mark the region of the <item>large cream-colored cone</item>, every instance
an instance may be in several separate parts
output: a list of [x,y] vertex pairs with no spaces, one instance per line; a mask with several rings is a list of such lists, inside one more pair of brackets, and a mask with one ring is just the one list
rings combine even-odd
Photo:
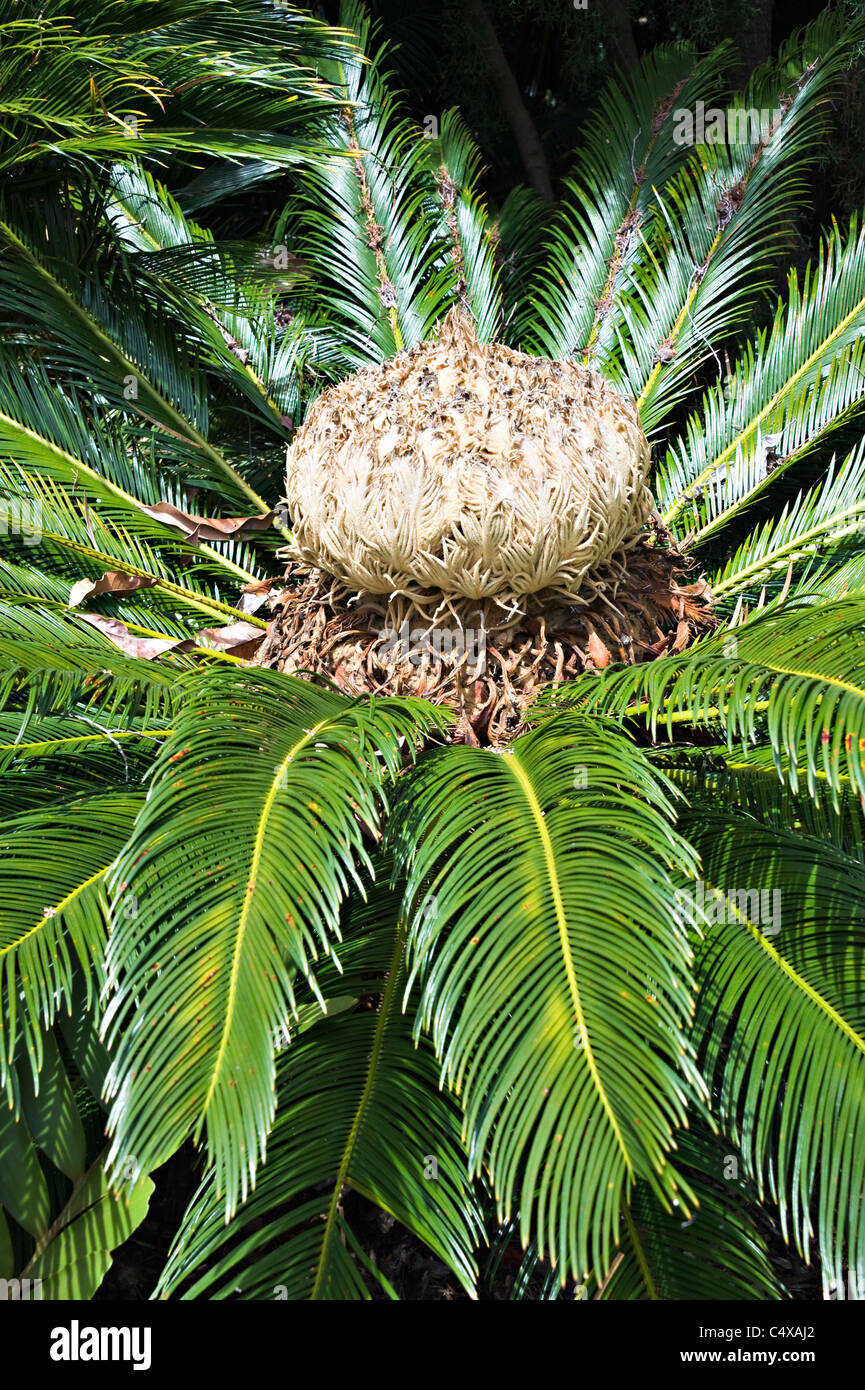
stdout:
[[578,603],[588,602],[615,570],[603,569],[636,543],[653,505],[646,483],[650,452],[634,406],[588,369],[571,362],[554,362],[477,340],[470,315],[454,309],[443,322],[437,339],[402,352],[382,366],[365,369],[325,392],[315,404],[289,450],[286,490],[293,536],[292,559],[329,573],[359,593],[408,596],[423,606],[450,598],[491,599],[504,608],[522,607],[528,594],[557,595]]

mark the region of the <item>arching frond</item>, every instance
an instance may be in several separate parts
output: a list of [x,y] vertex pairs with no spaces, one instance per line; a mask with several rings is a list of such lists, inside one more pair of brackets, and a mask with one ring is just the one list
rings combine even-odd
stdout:
[[767,1189],[779,1208],[783,1233],[807,1257],[812,1236],[811,1213],[814,1209],[824,1285],[842,1284],[847,1263],[860,1287],[865,1276],[865,1219],[860,1198],[865,1182],[865,1016],[861,985],[865,927],[865,869],[860,858],[802,834],[765,827],[744,817],[700,811],[685,819],[686,833],[701,854],[707,924],[695,967],[700,986],[694,1035],[704,1054],[706,1077],[717,1090],[719,1113],[739,1146],[762,1196]]
[[[294,1005],[297,974],[315,984],[314,962],[333,953],[339,934],[339,908],[351,885],[361,885],[371,865],[364,838],[378,838],[386,784],[399,770],[403,752],[443,721],[425,702],[355,700],[270,671],[212,671],[189,676],[172,734],[160,753],[144,809],[109,886],[119,901],[130,894],[137,910],[116,922],[106,958],[113,993],[106,1011],[105,1037],[114,1058],[106,1093],[113,1103],[111,1173],[130,1162],[136,1173],[148,1172],[190,1133],[206,1135],[217,1184],[230,1214],[252,1187],[274,1114],[274,1034]],[[200,887],[190,895],[190,873]]]
[[71,614],[44,607],[0,602],[0,706],[24,707],[17,737],[25,738],[29,718],[32,713],[66,715],[77,711],[97,720],[133,719],[158,720],[176,708],[182,672],[192,670],[191,658],[170,653],[157,663],[128,657],[99,633],[72,620]]
[[0,1085],[14,1095],[9,1069],[17,1056],[26,1057],[34,1079],[44,1063],[44,1036],[62,1007],[70,1012],[75,975],[78,970],[87,984],[85,1007],[92,1008],[104,980],[103,960],[107,937],[106,871],[125,844],[144,798],[139,791],[112,792],[70,799],[58,797],[52,807],[24,813],[6,822],[0,831],[0,893],[3,902],[0,931]]
[[[68,229],[57,231],[59,245],[36,245],[36,228],[17,229],[0,220],[0,303],[29,319],[31,330],[39,336],[43,359],[79,390],[110,402],[119,411],[155,426],[188,470],[193,462],[197,478],[206,478],[212,487],[263,514],[269,507],[208,438],[207,400],[201,369],[192,352],[182,353],[179,339],[140,297],[114,287],[113,297],[93,274],[83,278],[71,257],[77,249],[69,245]],[[47,230],[54,231],[50,216]]]
[[673,141],[674,107],[690,108],[713,93],[729,51],[724,46],[700,61],[691,46],[661,45],[643,58],[623,86],[611,81],[602,93],[597,111],[587,124],[584,146],[572,176],[567,180],[561,211],[550,235],[548,254],[527,294],[527,302],[516,322],[516,332],[525,349],[557,358],[576,355],[585,361],[602,366],[607,354],[600,355],[601,337],[608,339],[611,315],[618,322],[628,269],[650,204],[690,153],[687,147]]
[[806,271],[801,291],[795,271],[790,274],[787,304],[778,309],[771,331],[761,333],[740,359],[726,382],[710,389],[703,398],[700,414],[690,417],[684,436],[670,448],[653,486],[665,523],[691,528],[693,544],[701,544],[750,504],[772,481],[862,407],[865,383],[865,230],[855,219],[846,238],[834,227],[818,263]]
[[801,575],[807,564],[813,584],[814,558],[828,550],[830,562],[833,551],[865,545],[865,444],[859,444],[836,469],[834,462],[821,482],[783,507],[777,517],[757,529],[711,578],[710,585],[715,603],[722,611],[731,607],[733,598],[756,599],[763,588],[777,592],[783,589],[797,569]]
[[6,115],[0,145],[0,170],[17,172],[41,158],[62,156],[69,163],[125,157],[134,138],[137,153],[172,159],[185,153],[290,164],[312,153],[311,119],[330,105],[332,98],[312,67],[313,59],[345,52],[345,36],[296,10],[252,0],[202,8],[175,0],[134,0],[120,13],[79,4],[72,15],[62,0],[25,8],[11,0],[4,0],[0,12],[5,38],[0,63]]
[[175,198],[142,167],[128,163],[113,168],[108,213],[118,238],[146,263],[146,279],[153,284],[160,303],[179,301],[172,306],[196,332],[211,361],[278,434],[285,430],[285,417],[299,413],[299,380],[307,349],[306,339],[293,315],[287,329],[278,329],[273,306],[274,290],[266,281],[252,279],[251,271],[264,262],[272,266],[274,281],[289,268],[288,251],[284,246],[261,251],[258,263],[238,267],[223,258],[211,234],[186,218]]
[[554,1261],[562,1278],[608,1265],[619,1218],[635,1178],[645,1178],[667,1206],[681,1191],[668,1154],[688,1091],[700,1092],[684,1031],[691,1007],[688,945],[675,924],[670,872],[693,869],[691,853],[671,827],[667,785],[653,774],[643,756],[616,729],[571,715],[549,721],[501,755],[479,749],[451,748],[420,762],[396,810],[391,834],[408,881],[410,974],[422,983],[420,1024],[432,1035],[445,1079],[462,1101],[473,1169],[489,1171],[502,1220],[519,1204],[521,1235]]
[[370,24],[356,0],[345,0],[341,13],[342,22],[357,38],[360,55],[323,70],[347,103],[328,126],[325,138],[335,157],[318,161],[303,173],[304,195],[298,206],[291,205],[276,231],[281,240],[292,223],[299,229],[299,253],[315,270],[308,289],[327,305],[328,318],[340,331],[355,367],[382,360],[422,339],[451,298],[450,279],[445,275],[437,292],[428,290],[426,282],[443,247],[422,213],[423,200],[432,192],[431,182],[422,174],[427,152],[421,132],[399,115],[382,71],[383,54],[371,50]]
[[[404,934],[396,919],[397,897],[388,902],[377,890],[362,933],[350,932],[340,958],[346,975],[330,973],[329,983],[352,1008],[318,1016],[287,1045],[279,1064],[276,1121],[256,1188],[227,1229],[214,1181],[208,1178],[194,1200],[156,1291],[166,1297],[184,1288],[184,1298],[221,1298],[239,1290],[243,1297],[326,1300],[369,1298],[369,1285],[393,1291],[364,1254],[343,1203],[353,1191],[398,1219],[449,1266],[472,1297],[476,1274],[473,1252],[483,1233],[460,1139],[458,1106],[438,1088],[436,1063],[429,1043],[414,1046],[410,1018],[399,1011],[404,986]],[[375,1010],[358,1010],[358,998],[373,993],[380,996]],[[248,1234],[250,1220],[259,1224],[255,1235]]]
[[806,780],[800,767],[798,791],[791,790],[787,755],[782,755],[780,773],[772,747],[766,744],[746,751],[718,745],[698,748],[663,744],[650,752],[651,759],[684,794],[690,805],[717,809],[719,805],[733,812],[745,813],[777,829],[793,828],[865,859],[865,819],[859,794],[846,775],[839,776],[837,805],[833,805],[826,791],[826,775],[818,770],[812,794],[801,783]]
[[[753,309],[777,260],[784,223],[807,192],[806,172],[814,163],[827,129],[827,101],[862,27],[844,30],[829,12],[784,45],[777,61],[754,74],[746,94],[731,105],[727,114],[726,143],[706,143],[662,195],[649,220],[631,272],[622,324],[617,326],[622,367],[620,376],[610,363],[606,371],[621,387],[635,396],[646,431],[656,428],[693,384],[695,368],[713,354],[720,369],[715,343],[749,324]],[[755,133],[749,129],[753,112],[769,112],[768,125]]]
[[841,776],[847,775],[859,796],[865,796],[865,769],[861,756],[865,738],[865,599],[856,594],[835,601],[790,603],[770,610],[693,648],[686,657],[672,657],[578,681],[569,691],[548,693],[556,703],[576,704],[587,712],[643,718],[654,734],[661,725],[671,737],[674,724],[708,725],[725,730],[731,743],[739,738],[745,748],[764,726],[780,771],[784,772],[795,791],[803,775],[812,796],[821,772],[836,805]]
[[[193,632],[207,625],[244,621],[265,629],[264,621],[223,600],[212,570],[220,570],[220,559],[214,552],[199,558],[194,548],[171,536],[169,529],[153,522],[125,498],[116,499],[105,487],[103,506],[91,509],[74,481],[68,491],[54,483],[48,469],[38,472],[0,463],[0,497],[9,514],[30,520],[42,553],[56,552],[73,560],[78,568],[77,578],[96,580],[108,572],[125,574],[140,582],[149,603],[156,599],[167,605],[172,616],[182,612]],[[223,572],[223,576],[237,592],[246,576]],[[126,597],[127,611],[133,617],[139,610],[140,593],[134,602]],[[69,460],[54,452],[51,460],[62,465]],[[181,555],[185,563],[175,569],[170,561]]]
[[756,1194],[738,1176],[738,1157],[725,1151],[730,1145],[706,1131],[683,1132],[677,1139],[677,1162],[682,1164],[700,1205],[688,1216],[679,1210],[667,1212],[643,1183],[638,1185],[623,1221],[621,1256],[608,1280],[603,1282],[596,1297],[609,1301],[671,1300],[678,1301],[746,1301],[780,1299],[783,1295],[771,1266],[764,1243],[747,1211]]
[[496,230],[477,188],[480,171],[480,155],[458,110],[447,110],[442,116],[440,138],[431,142],[431,167],[434,174],[441,240],[445,244],[456,297],[472,312],[478,339],[487,342],[498,336],[501,327],[502,301],[495,250]]

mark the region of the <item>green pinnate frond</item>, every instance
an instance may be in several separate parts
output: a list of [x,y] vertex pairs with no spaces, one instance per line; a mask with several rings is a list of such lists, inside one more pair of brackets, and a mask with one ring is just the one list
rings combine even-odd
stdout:
[[[783,507],[777,517],[758,528],[712,577],[710,583],[715,602],[722,612],[736,599],[755,600],[763,588],[777,592],[807,565],[803,580],[813,573],[815,557],[827,553],[827,563],[831,563],[835,551],[862,547],[865,533],[865,446],[859,445],[835,470],[834,461],[822,482]],[[819,579],[812,577],[812,583],[819,584]]]
[[453,747],[421,762],[407,785],[390,833],[407,877],[410,976],[421,981],[421,1025],[431,1033],[446,1081],[461,1097],[473,1169],[488,1169],[503,1220],[519,1205],[521,1236],[552,1258],[562,1278],[608,1264],[619,1218],[634,1180],[644,1177],[668,1206],[679,1191],[669,1152],[687,1091],[699,1089],[685,1034],[691,1006],[688,947],[676,924],[671,872],[694,870],[692,854],[672,828],[667,787],[633,746],[611,727],[568,714],[517,740],[507,753]]
[[679,1134],[676,1155],[700,1203],[688,1217],[679,1209],[667,1212],[643,1183],[638,1185],[623,1221],[621,1254],[610,1277],[603,1282],[596,1296],[604,1300],[747,1301],[782,1298],[783,1292],[771,1267],[765,1244],[747,1210],[756,1195],[743,1180],[731,1175],[730,1164],[729,1144],[703,1129]]
[[[726,116],[726,143],[702,144],[652,209],[631,271],[623,320],[616,328],[619,350],[609,358],[605,370],[621,389],[634,395],[646,430],[654,430],[693,385],[695,369],[711,357],[721,371],[716,345],[748,323],[781,251],[785,221],[808,193],[806,174],[815,161],[828,127],[828,100],[860,30],[841,32],[832,16],[823,16],[790,43],[790,51],[754,75],[747,93],[737,99]],[[749,112],[766,110],[771,117],[756,139],[742,137],[739,123]]]
[[124,6],[122,14],[110,7],[77,6],[73,15],[61,0],[38,6],[5,1],[0,10],[5,39],[0,59],[5,117],[0,146],[0,170],[19,171],[46,157],[63,156],[68,168],[128,157],[133,140],[136,154],[169,159],[206,152],[215,157],[291,165],[314,151],[313,119],[332,105],[332,95],[313,69],[313,63],[349,52],[348,36],[288,6],[276,8],[260,0],[234,0],[231,5],[180,4],[178,0],[149,0]]
[[860,1287],[865,1273],[865,1225],[860,1197],[865,1181],[865,1019],[861,987],[861,964],[865,935],[865,878],[861,858],[793,831],[767,828],[745,817],[700,811],[685,821],[686,832],[701,854],[705,887],[706,939],[694,966],[700,985],[695,1032],[722,1119],[740,1148],[761,1195],[767,1190],[779,1208],[783,1233],[807,1258],[814,1211],[824,1285],[842,1284],[847,1264]]
[[771,743],[779,772],[784,774],[795,791],[802,780],[815,796],[820,773],[835,805],[843,777],[848,777],[858,796],[865,796],[865,637],[865,602],[860,594],[833,601],[789,601],[695,646],[686,657],[672,657],[577,682],[571,691],[552,695],[556,703],[577,704],[583,711],[643,719],[655,736],[660,726],[671,738],[674,725],[707,725],[725,731],[731,744],[738,739],[745,748],[763,731]]
[[787,303],[779,309],[771,330],[760,332],[753,346],[748,347],[725,383],[710,389],[704,397],[700,414],[691,416],[682,439],[671,445],[655,479],[654,490],[665,524],[689,529],[694,546],[709,538],[770,486],[774,475],[782,473],[862,407],[865,381],[865,231],[854,218],[846,238],[834,227],[816,267],[807,269],[801,291],[795,271],[790,273]]
[[[113,992],[106,1013],[106,1037],[114,1059],[106,1093],[113,1100],[111,1172],[131,1160],[136,1172],[147,1171],[176,1148],[189,1133],[204,1134],[228,1213],[252,1187],[274,1114],[274,1035],[294,1004],[297,975],[315,985],[315,962],[333,956],[340,936],[339,910],[350,888],[363,885],[371,869],[367,840],[379,836],[387,785],[401,766],[403,754],[443,721],[425,702],[355,700],[270,671],[211,670],[185,678],[183,702],[157,762],[144,811],[111,879],[114,893],[133,894],[140,911],[116,923],[106,959]],[[189,894],[190,874],[199,886]]]
[[3,986],[0,1013],[0,1085],[10,1091],[10,1068],[17,1057],[26,1057],[34,1076],[42,1069],[45,1032],[63,1007],[70,1013],[76,971],[87,982],[86,1007],[91,1009],[104,981],[103,959],[107,938],[106,872],[126,842],[143,799],[143,793],[135,790],[57,799],[54,805],[8,819],[0,832],[3,907],[0,922],[0,977]]
[[496,251],[497,231],[477,188],[480,172],[480,155],[458,110],[448,110],[442,114],[440,139],[432,142],[432,165],[436,187],[436,201],[440,210],[440,236],[446,247],[455,296],[472,312],[478,339],[486,342],[496,337],[501,329],[502,300]]
[[423,339],[451,297],[448,276],[442,279],[438,292],[429,292],[427,281],[443,251],[434,227],[422,216],[424,200],[433,192],[432,181],[423,169],[428,153],[421,131],[399,115],[381,70],[382,54],[371,51],[369,23],[360,6],[352,2],[343,5],[343,24],[357,35],[360,54],[324,71],[340,90],[345,104],[328,126],[326,137],[333,156],[312,164],[303,174],[304,195],[297,207],[290,206],[276,230],[280,239],[291,226],[298,229],[297,249],[313,270],[307,292],[327,305],[328,319],[338,328],[354,366],[381,361]]
[[[437,1087],[437,1066],[429,1043],[414,1046],[410,1019],[399,1010],[405,984],[403,931],[395,919],[399,901],[376,890],[361,928],[350,929],[341,955],[346,974],[331,981],[340,998],[288,1043],[279,1061],[277,1118],[256,1188],[228,1228],[214,1182],[207,1180],[193,1202],[157,1289],[164,1297],[183,1289],[185,1298],[221,1298],[239,1290],[243,1297],[326,1300],[370,1298],[369,1284],[393,1293],[363,1252],[344,1205],[354,1192],[396,1218],[450,1266],[465,1290],[473,1296],[476,1272],[473,1252],[483,1233],[460,1139],[458,1106]],[[381,996],[376,1010],[359,1010],[359,997],[374,991]],[[258,1218],[261,1225],[252,1238],[237,1229]]]
[[566,181],[562,207],[550,233],[548,253],[527,293],[525,306],[517,315],[515,330],[524,349],[556,358],[574,355],[591,364],[603,366],[607,353],[601,353],[601,339],[609,336],[612,323],[620,322],[622,310],[620,298],[628,282],[628,271],[649,207],[690,152],[673,140],[676,108],[688,108],[713,93],[729,51],[723,46],[701,61],[689,45],[662,45],[644,57],[623,86],[611,81],[601,95],[597,112],[587,123],[583,147],[572,176]]

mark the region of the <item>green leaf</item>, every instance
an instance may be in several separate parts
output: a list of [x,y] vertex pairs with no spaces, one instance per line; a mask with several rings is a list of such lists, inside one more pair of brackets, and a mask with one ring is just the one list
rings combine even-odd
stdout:
[[36,1148],[26,1127],[0,1097],[0,1202],[20,1226],[36,1238],[50,1222],[50,1201],[47,1184],[39,1162]]
[[424,201],[434,193],[434,183],[422,170],[428,154],[420,129],[399,116],[382,71],[383,52],[371,51],[370,25],[360,5],[349,0],[341,6],[341,22],[356,35],[360,51],[354,58],[324,69],[347,103],[324,132],[334,156],[314,163],[305,174],[302,200],[289,207],[275,231],[279,240],[293,223],[299,229],[298,250],[313,270],[307,293],[315,305],[325,305],[328,321],[335,325],[355,367],[383,360],[423,339],[452,300],[451,276],[440,276],[438,285],[428,282],[444,251],[432,220],[424,216]]
[[745,817],[701,811],[685,819],[684,828],[702,856],[707,927],[694,969],[700,985],[694,1037],[702,1051],[707,1078],[717,1090],[719,1112],[764,1197],[766,1189],[779,1206],[782,1232],[808,1258],[814,1210],[824,1285],[843,1284],[847,1264],[861,1287],[865,1277],[865,1215],[860,1198],[865,1182],[865,1017],[861,985],[861,963],[865,940],[865,870],[860,858],[790,830],[774,830]]
[[71,1011],[75,977],[84,982],[86,1007],[91,1008],[104,979],[103,958],[107,938],[105,872],[126,842],[143,798],[140,793],[108,793],[67,800],[58,798],[50,808],[27,812],[7,822],[0,833],[0,875],[2,879],[3,914],[0,920],[0,1084],[8,1084],[9,1070],[16,1057],[26,1057],[34,1082],[45,1063],[45,1032],[63,1007]]
[[339,941],[339,905],[370,864],[363,836],[378,836],[386,784],[400,768],[402,740],[409,747],[442,722],[439,714],[423,701],[351,699],[273,671],[214,671],[190,676],[183,706],[159,757],[145,806],[112,878],[112,891],[132,894],[139,911],[116,925],[106,959],[114,992],[107,1009],[104,1035],[114,1058],[105,1093],[111,1098],[111,1173],[129,1159],[136,1174],[159,1165],[191,1131],[199,1138],[205,1128],[218,1188],[232,1213],[253,1182],[275,1111],[273,1037],[294,1002],[294,978],[298,972],[314,984],[313,964]]
[[762,331],[739,359],[727,380],[706,392],[699,414],[690,418],[683,436],[671,446],[655,480],[654,491],[665,523],[690,526],[693,546],[704,543],[777,481],[778,477],[862,407],[865,386],[865,229],[853,219],[846,239],[835,226],[827,238],[824,253],[814,268],[807,267],[801,291],[795,271],[790,272],[787,304],[780,306],[770,331]]
[[446,1079],[462,1100],[473,1171],[489,1170],[502,1220],[519,1204],[521,1236],[554,1261],[563,1279],[608,1263],[620,1216],[635,1179],[645,1178],[667,1206],[682,1192],[669,1157],[687,1094],[701,1091],[685,1033],[691,1010],[689,948],[676,923],[671,871],[694,870],[693,853],[672,828],[668,783],[654,774],[642,754],[612,727],[571,715],[549,721],[504,752],[453,747],[422,761],[407,785],[390,832],[408,882],[411,975],[422,981],[421,1025],[431,1033]]
[[550,690],[543,699],[554,706],[575,704],[587,712],[643,719],[654,735],[665,724],[670,738],[675,724],[719,727],[746,749],[765,728],[774,753],[776,766],[796,791],[804,769],[809,794],[816,795],[818,775],[822,774],[836,806],[843,777],[848,777],[858,795],[865,796],[865,668],[865,596],[854,594],[842,599],[819,602],[804,599],[773,608],[696,646],[685,656],[677,656],[579,681],[568,691]]
[[85,1136],[66,1071],[52,1032],[47,1032],[44,1037],[42,1066],[35,1078],[28,1067],[19,1068],[21,1091],[21,1112],[35,1143],[64,1174],[74,1181],[83,1174],[85,1167]]
[[666,1212],[645,1184],[639,1184],[623,1220],[621,1257],[599,1295],[602,1300],[744,1301],[781,1299],[782,1295],[764,1244],[747,1210],[754,1197],[743,1182],[729,1175],[730,1156],[723,1140],[700,1130],[682,1133],[677,1140],[677,1160],[683,1164],[700,1205],[688,1217],[680,1210]]
[[550,235],[548,255],[527,292],[527,302],[517,320],[517,334],[528,350],[555,358],[577,355],[586,362],[602,365],[609,353],[610,323],[622,323],[622,296],[648,209],[688,155],[688,150],[673,141],[674,108],[689,108],[712,95],[729,52],[724,45],[700,61],[690,45],[672,44],[655,47],[622,84],[611,80],[601,94],[597,112],[589,119],[574,173],[566,181],[561,211]]
[[129,1192],[121,1196],[109,1188],[101,1155],[75,1189],[57,1218],[38,1241],[35,1253],[22,1272],[22,1277],[42,1280],[41,1295],[43,1299],[58,1301],[84,1301],[92,1298],[112,1263],[112,1254],[141,1223],[146,1215],[154,1185],[149,1177],[140,1178]]
[[363,1252],[343,1203],[353,1191],[397,1219],[450,1267],[467,1293],[473,1297],[476,1272],[473,1251],[482,1229],[460,1141],[458,1107],[438,1089],[436,1062],[429,1044],[413,1045],[410,1021],[398,1009],[404,983],[404,934],[396,919],[399,900],[377,890],[362,916],[363,931],[349,929],[338,986],[381,995],[377,1009],[323,1015],[285,1049],[279,1070],[277,1118],[255,1191],[226,1229],[223,1205],[210,1179],[193,1200],[157,1290],[166,1297],[186,1285],[185,1298],[223,1298],[238,1290],[246,1298],[333,1300],[370,1298],[364,1271],[373,1283],[385,1281]]

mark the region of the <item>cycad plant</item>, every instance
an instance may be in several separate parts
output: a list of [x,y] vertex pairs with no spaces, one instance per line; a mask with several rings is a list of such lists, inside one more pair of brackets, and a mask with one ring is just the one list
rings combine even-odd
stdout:
[[[795,37],[742,95],[723,90],[729,54],[665,45],[602,96],[556,214],[522,188],[492,211],[479,191],[479,156],[457,112],[445,112],[432,139],[401,115],[363,11],[348,4],[338,31],[258,0],[160,0],[110,7],[4,4],[0,219],[0,479],[7,530],[2,559],[3,902],[0,923],[0,1278],[41,1278],[43,1297],[89,1297],[146,1207],[157,1169],[190,1138],[201,1147],[203,1175],[155,1289],[157,1297],[306,1299],[396,1296],[358,1217],[377,1207],[434,1252],[470,1297],[512,1246],[525,1248],[514,1297],[783,1299],[762,1235],[771,1220],[805,1259],[817,1255],[826,1294],[863,1297],[865,1148],[863,795],[865,791],[865,458],[854,427],[865,397],[865,261],[861,226],[832,227],[814,260],[771,308],[829,118],[832,87],[859,39],[823,19]],[[427,683],[406,694],[331,655],[366,581],[335,597],[334,532],[293,532],[285,455],[316,397],[344,381],[366,441],[386,439],[364,402],[390,359],[426,350],[449,313],[475,346],[513,349],[515,405],[525,404],[522,374],[556,365],[633,419],[647,498],[612,579],[588,566],[564,595],[583,622],[570,666],[544,633],[555,594],[532,597],[539,663],[512,701],[511,659],[501,650],[494,696],[511,710],[496,735]],[[287,205],[255,238],[221,235],[249,217],[243,198],[283,175]],[[680,144],[681,114],[713,100],[727,112],[726,140]],[[394,554],[435,569],[442,601],[450,593],[446,554],[418,553],[395,511]],[[771,113],[750,139],[735,137],[749,111]]]

